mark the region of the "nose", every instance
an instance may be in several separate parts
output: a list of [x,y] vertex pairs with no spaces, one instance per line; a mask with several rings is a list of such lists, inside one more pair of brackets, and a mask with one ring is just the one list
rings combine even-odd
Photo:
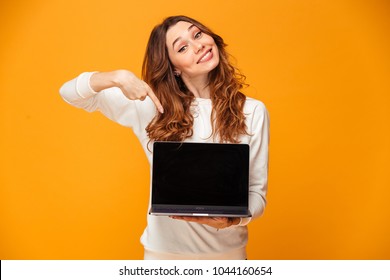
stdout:
[[195,53],[199,53],[204,47],[203,44],[202,44],[198,42],[199,43],[194,44],[194,49]]

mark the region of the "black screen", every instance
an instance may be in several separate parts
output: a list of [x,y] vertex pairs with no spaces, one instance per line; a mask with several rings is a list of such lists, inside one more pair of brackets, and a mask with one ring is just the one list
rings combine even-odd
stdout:
[[204,143],[193,143],[187,142],[183,143],[173,142],[154,142],[153,169],[153,191],[152,204],[196,205],[231,206],[248,206],[248,201],[249,146],[246,144],[226,144]]

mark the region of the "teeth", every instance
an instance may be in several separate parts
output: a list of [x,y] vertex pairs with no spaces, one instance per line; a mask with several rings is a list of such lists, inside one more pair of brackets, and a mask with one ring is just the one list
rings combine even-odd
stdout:
[[198,61],[201,62],[206,59],[208,58],[208,57],[211,53],[211,51],[209,51]]

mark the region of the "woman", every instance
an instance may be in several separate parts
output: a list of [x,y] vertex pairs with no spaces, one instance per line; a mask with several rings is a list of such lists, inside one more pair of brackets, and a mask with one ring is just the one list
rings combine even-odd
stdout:
[[143,65],[143,80],[138,79],[134,74],[126,70],[84,73],[63,85],[60,91],[61,95],[68,103],[91,112],[99,111],[112,120],[125,126],[132,128],[141,143],[150,163],[152,158],[151,142],[156,141],[226,142],[235,143],[246,143],[250,145],[250,182],[249,207],[252,214],[252,218],[164,217],[147,215],[148,224],[140,240],[145,248],[144,259],[246,259],[247,225],[251,220],[261,215],[264,209],[267,183],[269,127],[267,110],[261,102],[245,96],[240,91],[244,85],[243,78],[230,63],[223,39],[196,20],[183,16],[174,16],[166,19],[159,25],[154,28],[149,39]]

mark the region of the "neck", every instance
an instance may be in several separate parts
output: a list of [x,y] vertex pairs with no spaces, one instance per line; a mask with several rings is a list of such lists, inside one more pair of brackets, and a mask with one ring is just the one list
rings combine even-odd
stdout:
[[200,98],[210,99],[210,89],[208,85],[208,81],[207,76],[200,77],[196,78],[187,78],[182,76],[183,81],[190,92],[191,91],[194,95],[195,97]]

